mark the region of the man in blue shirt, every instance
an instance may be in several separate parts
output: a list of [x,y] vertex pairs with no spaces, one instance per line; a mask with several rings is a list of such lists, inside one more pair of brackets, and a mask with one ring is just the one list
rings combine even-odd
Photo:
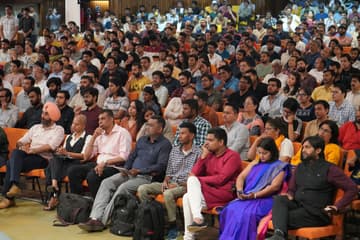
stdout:
[[159,116],[154,116],[148,120],[149,135],[140,138],[136,145],[135,149],[130,155],[123,168],[119,169],[120,172],[104,180],[103,180],[95,198],[89,221],[79,224],[79,227],[84,230],[91,232],[96,231],[102,231],[105,227],[111,214],[116,196],[123,193],[129,192],[135,194],[139,185],[151,183],[153,177],[160,176],[165,172],[171,148],[171,144],[162,134],[165,124],[165,120]]

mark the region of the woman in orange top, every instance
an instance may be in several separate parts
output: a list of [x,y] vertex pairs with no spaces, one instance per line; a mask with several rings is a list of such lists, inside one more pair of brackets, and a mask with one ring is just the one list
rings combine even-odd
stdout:
[[138,100],[135,100],[131,102],[126,116],[120,121],[119,125],[124,128],[128,130],[132,138],[132,141],[135,142],[138,131],[139,131],[144,123],[144,106],[142,102]]

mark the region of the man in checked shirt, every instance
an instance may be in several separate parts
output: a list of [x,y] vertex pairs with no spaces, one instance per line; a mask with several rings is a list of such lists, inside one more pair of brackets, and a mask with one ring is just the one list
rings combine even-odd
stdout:
[[178,233],[176,225],[176,199],[182,196],[186,191],[186,184],[188,175],[197,159],[201,156],[201,149],[193,143],[196,135],[196,128],[194,124],[189,122],[183,122],[179,127],[179,137],[178,137],[180,145],[176,147],[173,147],[170,153],[165,179],[162,183],[158,182],[154,182],[150,184],[143,184],[137,190],[140,200],[143,201],[151,198],[151,195],[162,194],[164,195],[165,206],[167,210],[169,224],[168,239],[172,240],[177,238]]

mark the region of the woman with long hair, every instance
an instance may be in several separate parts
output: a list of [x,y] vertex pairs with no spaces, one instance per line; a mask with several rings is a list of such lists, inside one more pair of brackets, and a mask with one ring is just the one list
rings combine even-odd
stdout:
[[161,110],[161,106],[158,101],[157,97],[154,90],[151,86],[145,86],[143,90],[143,98],[145,107],[149,107],[153,108],[156,114],[161,116],[162,112]]
[[119,125],[124,128],[127,129],[132,137],[132,141],[134,142],[136,141],[136,137],[137,135],[144,123],[144,106],[142,102],[138,100],[135,100],[131,102],[127,111],[127,115],[121,119]]
[[[338,143],[339,129],[335,121],[329,120],[324,120],[319,126],[318,136],[319,136],[324,140],[325,144],[324,154],[325,156],[325,160],[334,164],[338,166],[341,164],[341,149]],[[291,165],[296,165],[300,164],[301,160],[301,148],[291,160]]]
[[113,78],[109,80],[109,86],[110,96],[106,98],[104,104],[103,108],[106,109],[112,110],[114,114],[115,119],[120,119],[125,116],[127,110],[129,106],[129,100],[124,91],[121,85],[121,81],[117,78]]
[[260,136],[264,129],[264,124],[261,118],[257,113],[257,110],[259,103],[257,99],[254,96],[250,95],[245,99],[244,104],[244,110],[238,114],[238,121],[248,127],[250,137],[256,135]]
[[220,217],[220,240],[251,240],[257,238],[257,226],[261,219],[269,213],[272,208],[273,202],[273,196],[280,192],[284,181],[288,179],[290,172],[289,164],[279,160],[279,151],[273,138],[269,137],[265,137],[260,140],[256,148],[257,153],[259,156],[259,160],[250,164],[241,172],[236,181],[236,185],[237,199],[231,202],[222,211]]
[[286,81],[286,86],[283,88],[283,92],[285,96],[290,97],[296,97],[296,95],[300,86],[301,77],[299,73],[297,72],[290,72],[288,76],[287,83]]

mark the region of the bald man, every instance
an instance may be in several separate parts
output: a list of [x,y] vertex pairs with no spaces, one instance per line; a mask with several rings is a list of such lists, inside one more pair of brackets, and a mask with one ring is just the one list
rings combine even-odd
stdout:
[[81,164],[86,163],[86,160],[84,160],[84,152],[87,145],[92,136],[86,133],[85,128],[87,123],[87,119],[85,115],[81,114],[75,116],[72,122],[71,126],[71,130],[72,134],[67,136],[64,142],[63,146],[58,148],[55,153],[55,157],[49,162],[49,165],[46,170],[46,183],[48,187],[48,191],[51,195],[48,205],[42,209],[48,211],[54,210],[58,203],[58,197],[61,188],[60,184],[63,178],[68,175],[67,173],[69,169],[73,166]]
[[59,120],[61,114],[55,103],[49,102],[43,106],[41,117],[41,124],[37,124],[30,128],[28,132],[17,142],[17,148],[13,151],[7,164],[7,169],[2,193],[4,198],[0,203],[0,209],[8,208],[14,206],[15,206],[15,197],[21,194],[21,190],[19,187],[19,180],[21,172],[27,172],[34,169],[46,168],[50,159],[53,157],[53,153],[60,145],[64,138],[64,129],[60,126],[56,125],[55,122]]

